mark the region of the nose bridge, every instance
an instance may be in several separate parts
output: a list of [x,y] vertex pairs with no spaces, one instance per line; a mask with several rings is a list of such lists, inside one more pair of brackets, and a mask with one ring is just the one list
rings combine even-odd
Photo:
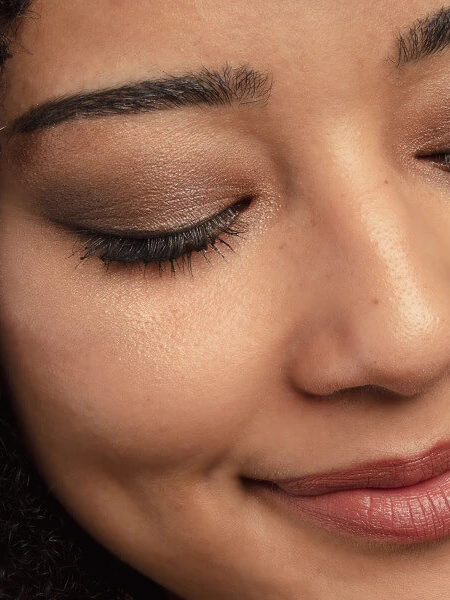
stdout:
[[320,315],[313,316],[307,339],[303,343],[297,375],[301,386],[311,393],[328,394],[338,389],[371,385],[382,386],[402,394],[411,395],[423,392],[450,371],[450,293],[449,244],[437,218],[430,220],[422,213],[426,209],[405,190],[405,181],[394,174],[386,175],[390,169],[383,163],[377,165],[375,156],[362,158],[361,154],[354,160],[347,156],[340,160],[333,159],[327,187],[333,190],[333,197],[325,189],[315,190],[324,199],[316,204],[317,220],[321,225],[324,240],[329,240],[326,255],[332,275],[323,283],[318,284],[322,299],[316,306],[321,306]]

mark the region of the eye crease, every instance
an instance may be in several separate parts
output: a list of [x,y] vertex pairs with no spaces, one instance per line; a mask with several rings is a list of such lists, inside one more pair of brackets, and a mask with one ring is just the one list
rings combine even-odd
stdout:
[[206,250],[211,246],[219,255],[224,256],[217,246],[218,242],[233,251],[231,244],[221,237],[222,235],[233,236],[241,236],[246,230],[245,223],[241,222],[239,229],[233,226],[234,221],[251,205],[253,197],[245,196],[230,206],[216,214],[191,226],[171,231],[140,232],[136,231],[122,232],[107,232],[60,224],[74,232],[83,242],[84,253],[79,259],[83,261],[90,258],[97,257],[107,266],[114,262],[124,266],[157,264],[160,275],[164,272],[164,264],[170,264],[171,272],[175,274],[177,262],[181,257],[183,268],[186,264],[189,271],[192,275],[192,252],[202,252],[207,261]]

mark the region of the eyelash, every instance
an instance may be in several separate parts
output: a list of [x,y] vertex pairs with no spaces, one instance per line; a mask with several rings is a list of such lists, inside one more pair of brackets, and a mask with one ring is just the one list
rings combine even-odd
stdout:
[[230,243],[222,239],[221,235],[238,236],[246,232],[245,223],[241,222],[242,226],[239,230],[231,226],[236,219],[252,202],[253,198],[247,196],[213,216],[189,227],[174,231],[148,233],[147,235],[114,234],[91,230],[77,227],[73,228],[76,234],[83,239],[85,253],[80,260],[96,257],[100,258],[107,267],[112,263],[116,263],[123,267],[131,267],[137,264],[149,265],[157,263],[160,276],[164,271],[164,265],[169,264],[173,275],[179,266],[178,261],[181,257],[183,269],[186,265],[192,275],[192,266],[191,261],[193,252],[202,252],[204,257],[208,261],[206,250],[211,247],[224,258],[224,256],[217,247],[217,241],[232,250]]

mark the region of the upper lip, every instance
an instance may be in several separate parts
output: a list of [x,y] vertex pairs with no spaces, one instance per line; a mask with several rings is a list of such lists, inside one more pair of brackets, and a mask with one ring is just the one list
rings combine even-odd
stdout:
[[443,474],[450,469],[450,443],[442,443],[421,454],[406,458],[384,459],[380,461],[360,464],[350,469],[316,474],[295,478],[266,481],[264,482],[274,484],[289,494],[296,496],[315,496],[337,491],[370,488],[399,488],[411,486]]

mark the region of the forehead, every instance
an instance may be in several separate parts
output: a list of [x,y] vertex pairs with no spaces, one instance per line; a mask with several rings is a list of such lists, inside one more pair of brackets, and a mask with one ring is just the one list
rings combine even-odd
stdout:
[[372,77],[386,68],[386,58],[399,31],[427,12],[442,7],[441,0],[378,0],[361,4],[360,0],[285,0],[281,4],[272,0],[152,0],[95,0],[73,0],[69,3],[58,0],[35,0],[22,28],[21,39],[23,51],[17,47],[14,58],[8,62],[6,72],[8,83],[5,105],[7,121],[37,104],[57,96],[120,84],[124,82],[180,72],[204,65],[216,66],[229,62],[237,64],[249,63],[258,70],[273,71],[278,80],[298,82],[306,77],[309,90],[320,88],[331,78],[336,86],[348,86],[352,79],[361,82],[361,77]]

